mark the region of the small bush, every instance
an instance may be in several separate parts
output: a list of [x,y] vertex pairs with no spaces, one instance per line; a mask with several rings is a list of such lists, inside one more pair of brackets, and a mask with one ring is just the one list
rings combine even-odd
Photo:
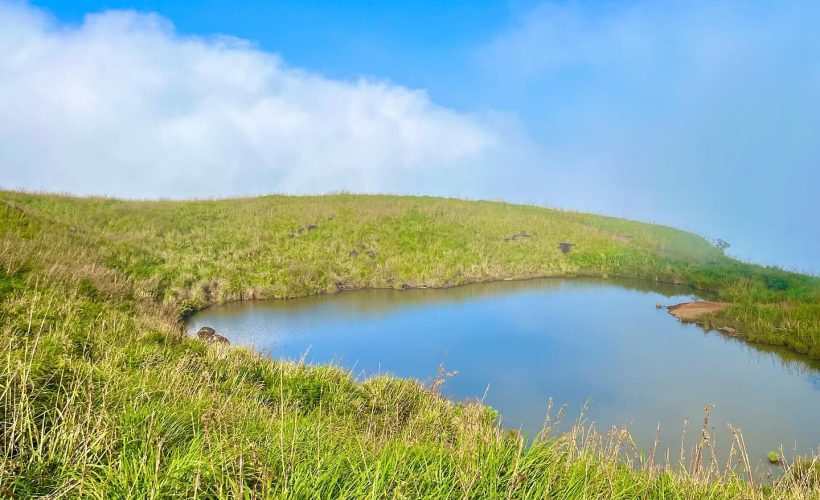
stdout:
[[773,464],[779,464],[781,460],[780,457],[779,453],[775,451],[769,451],[767,454],[767,458],[770,463]]

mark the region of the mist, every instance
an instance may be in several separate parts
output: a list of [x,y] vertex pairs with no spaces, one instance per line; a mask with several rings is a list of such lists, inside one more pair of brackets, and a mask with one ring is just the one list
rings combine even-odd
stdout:
[[531,103],[523,117],[544,146],[550,148],[549,163],[566,187],[552,199],[559,205],[662,222],[733,242],[732,253],[740,258],[817,272],[820,252],[817,188],[820,184],[820,39],[815,35],[820,18],[820,3],[802,2],[643,2],[595,4],[589,2],[547,3],[525,13],[505,31],[490,41],[477,54],[477,60],[492,74],[505,74],[504,79],[495,81],[507,93]]

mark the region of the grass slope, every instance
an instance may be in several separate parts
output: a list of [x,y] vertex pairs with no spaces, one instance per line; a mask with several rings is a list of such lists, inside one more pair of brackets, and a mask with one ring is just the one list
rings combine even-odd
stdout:
[[[619,430],[603,437],[579,426],[571,434],[545,436],[527,447],[519,434],[497,428],[494,411],[478,404],[450,402],[414,381],[378,377],[359,384],[341,369],[269,361],[243,349],[207,346],[181,334],[180,319],[190,311],[226,300],[287,297],[364,287],[445,286],[500,278],[551,275],[619,275],[688,283],[717,292],[735,304],[710,321],[733,325],[751,339],[784,345],[818,356],[818,279],[729,260],[701,238],[674,229],[610,218],[497,203],[387,196],[271,197],[195,202],[137,202],[0,192],[0,353],[6,359],[0,375],[0,495],[19,497],[39,495],[109,497],[422,497],[741,497],[804,498],[819,494],[815,469],[798,462],[773,486],[761,490],[706,461],[670,464],[631,449],[629,437]],[[577,244],[567,256],[558,251],[559,240]],[[523,231],[531,235],[506,242],[505,237]]]
[[[0,192],[8,209],[53,223],[61,232],[72,228],[90,244],[105,266],[126,276],[143,292],[173,310],[194,311],[211,303],[242,299],[291,297],[365,287],[445,286],[511,277],[593,275],[625,276],[688,284],[717,293],[733,306],[710,320],[717,326],[731,326],[749,340],[787,346],[796,351],[820,358],[820,279],[744,263],[728,258],[701,237],[671,228],[613,218],[500,203],[433,198],[381,196],[265,197],[214,201],[176,202],[134,202],[96,198],[76,198]],[[576,243],[567,256],[557,249],[560,241]],[[532,236],[509,241],[504,239],[524,230]],[[316,229],[297,232],[313,224]]]

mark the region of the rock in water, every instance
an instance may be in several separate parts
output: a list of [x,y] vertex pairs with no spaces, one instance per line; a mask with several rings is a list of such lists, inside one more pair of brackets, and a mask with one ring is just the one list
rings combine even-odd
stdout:
[[200,340],[207,341],[211,341],[216,334],[216,332],[213,328],[209,327],[201,327],[198,332],[197,335]]
[[229,340],[224,336],[216,333],[215,329],[208,327],[201,327],[197,334],[198,338],[204,342],[209,343],[213,343],[230,344]]

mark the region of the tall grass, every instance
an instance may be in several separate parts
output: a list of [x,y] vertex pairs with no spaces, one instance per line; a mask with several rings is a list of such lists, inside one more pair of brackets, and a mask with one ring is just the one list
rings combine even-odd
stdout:
[[[62,301],[57,291],[37,290],[29,297],[32,313],[21,329],[3,328],[5,363],[0,374],[0,405],[3,421],[0,460],[0,491],[16,497],[47,495],[150,498],[265,497],[274,496],[352,498],[379,497],[434,498],[465,497],[568,498],[810,498],[818,493],[818,472],[800,463],[787,465],[783,477],[767,488],[754,488],[739,434],[732,464],[718,465],[705,423],[700,442],[677,460],[638,451],[626,430],[614,429],[603,435],[577,423],[569,433],[553,435],[553,418],[534,442],[527,446],[522,435],[499,428],[492,410],[477,403],[453,403],[416,382],[381,376],[357,383],[347,372],[335,367],[308,367],[292,362],[272,362],[246,350],[204,345],[194,340],[141,331],[119,312],[103,309],[87,326],[95,329],[79,343],[71,340],[73,318],[85,316],[82,302]],[[95,353],[94,344],[118,339]]]
[[[242,298],[283,297],[332,291],[339,287],[445,285],[511,276],[550,274],[620,273],[703,284],[721,283],[739,269],[752,278],[717,290],[750,299],[748,307],[778,307],[782,303],[804,304],[810,316],[813,280],[784,273],[787,290],[755,288],[780,272],[734,264],[697,238],[666,228],[525,207],[431,199],[375,197],[269,198],[211,202],[135,202],[4,193],[0,213],[0,411],[0,495],[19,498],[39,496],[109,498],[319,497],[630,498],[816,498],[819,490],[816,459],[786,463],[783,477],[766,486],[754,486],[739,433],[731,464],[716,464],[707,431],[696,446],[679,457],[637,450],[625,430],[616,429],[600,434],[580,423],[563,435],[554,431],[554,415],[546,422],[544,432],[529,444],[519,433],[498,427],[495,411],[478,403],[447,401],[432,386],[383,376],[359,382],[339,368],[272,361],[246,349],[207,345],[183,335],[179,321],[186,311],[220,301]],[[552,240],[573,240],[578,250],[564,257]],[[510,243],[503,236],[525,230],[534,236]],[[290,237],[289,232],[310,222],[319,228]],[[803,318],[786,314],[801,332]],[[720,269],[715,278],[701,269]]]

